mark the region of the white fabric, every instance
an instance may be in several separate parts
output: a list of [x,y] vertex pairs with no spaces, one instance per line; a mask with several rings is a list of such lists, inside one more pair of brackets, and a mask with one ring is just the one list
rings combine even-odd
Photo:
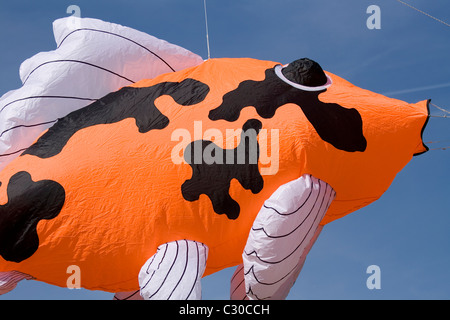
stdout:
[[48,52],[42,52],[23,62],[20,68],[20,77],[24,86],[4,94],[0,99],[0,170],[16,157],[26,148],[31,145],[40,134],[56,122],[60,118],[71,112],[89,104],[111,92],[145,78],[153,78],[161,74],[180,70],[197,65],[204,61],[201,57],[185,49],[131,28],[90,18],[79,18],[74,16],[56,20],[53,24],[54,34],[58,49]]
[[[288,279],[281,284],[275,296],[279,297],[279,299],[283,299],[287,296],[295,282],[298,276],[302,269],[306,259],[311,249],[318,237],[324,226],[319,226],[314,234],[313,238],[305,249],[298,262],[294,271],[289,275]],[[236,269],[233,275],[231,280],[230,293],[230,300],[249,300],[245,288],[244,269],[244,265],[240,264]]]
[[0,272],[0,295],[6,294],[7,293],[14,289],[17,285],[17,283],[23,280],[28,280],[32,279],[32,277],[28,275],[21,273],[17,271],[10,271],[8,272]]
[[208,247],[201,243],[189,240],[180,240],[171,242],[159,246],[157,252],[143,266],[139,274],[139,283],[141,291],[141,296],[146,300],[197,300],[201,299],[201,279],[205,270],[208,253]]
[[252,227],[243,255],[243,272],[245,280],[245,292],[250,299],[285,299],[300,271],[308,250],[320,231],[319,224],[335,196],[334,190],[326,183],[309,175],[305,175],[300,178],[281,186],[264,204],[257,216]]

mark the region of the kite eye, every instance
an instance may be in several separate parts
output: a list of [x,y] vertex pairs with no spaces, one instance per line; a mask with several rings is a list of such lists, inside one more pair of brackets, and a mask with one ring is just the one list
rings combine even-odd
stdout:
[[283,66],[279,65],[275,67],[275,72],[279,78],[293,87],[306,91],[319,91],[324,90],[332,84],[331,78],[327,76],[319,64],[314,61],[307,58],[303,58]]

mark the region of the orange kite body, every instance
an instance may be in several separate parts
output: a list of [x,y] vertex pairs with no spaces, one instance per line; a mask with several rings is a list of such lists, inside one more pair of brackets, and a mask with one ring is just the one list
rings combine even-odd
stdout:
[[[141,267],[161,244],[176,240],[187,239],[204,243],[210,248],[205,275],[242,263],[243,250],[252,224],[263,203],[280,186],[307,173],[328,183],[337,194],[321,224],[329,223],[377,200],[387,189],[398,172],[417,154],[427,151],[422,141],[422,131],[428,118],[427,101],[410,104],[359,88],[337,76],[327,73],[333,84],[325,90],[308,92],[291,86],[277,78],[274,69],[279,63],[242,58],[238,59],[211,59],[195,67],[145,80],[111,94],[89,106],[70,114],[41,135],[34,145],[13,161],[0,174],[0,229],[13,226],[11,231],[4,231],[0,243],[0,271],[16,270],[31,275],[38,280],[60,286],[66,286],[68,266],[75,265],[81,269],[81,285],[86,288],[113,292],[139,290],[137,275]],[[256,132],[259,153],[257,164],[216,164],[192,163],[186,155],[187,148],[204,151],[213,145],[215,152],[235,149],[245,141],[243,134],[250,128]]]

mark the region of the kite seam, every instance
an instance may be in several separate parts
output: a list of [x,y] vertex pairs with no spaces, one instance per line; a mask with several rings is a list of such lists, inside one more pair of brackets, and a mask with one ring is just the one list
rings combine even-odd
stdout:
[[140,290],[136,290],[136,291],[132,293],[128,296],[124,298],[120,299],[115,295],[113,299],[116,300],[120,300],[120,301],[124,300],[128,300],[134,296],[138,293],[140,292]]
[[247,295],[251,293],[254,298],[256,298],[256,300],[265,300],[270,298],[260,298],[254,293],[253,292],[251,288],[251,286],[249,286],[249,289],[246,293]]
[[196,282],[197,282],[199,270],[200,262],[200,255],[198,245],[197,241],[196,243],[195,241],[197,253],[197,263],[196,270],[197,268],[196,276],[194,280],[193,284],[190,291],[189,292],[188,297],[187,295],[186,299],[187,301],[193,291],[195,287]]
[[[156,256],[156,255],[155,253],[152,257],[152,259],[149,264],[145,272],[147,274],[149,274],[149,269],[153,262]],[[160,250],[160,248],[157,248],[157,254]],[[155,272],[154,270],[153,273]]]
[[313,189],[311,187],[308,197],[306,199],[299,208],[298,207],[295,211],[288,213],[282,213],[275,209],[275,208],[268,206],[265,203],[263,206],[268,209],[272,209],[274,211],[278,214],[282,216],[288,216],[293,214],[299,211],[306,203],[309,199],[312,193]]
[[[329,207],[335,196],[334,190],[331,186],[320,180],[318,180],[319,186],[318,195],[314,202],[314,204],[307,214],[309,217],[313,211],[315,213],[314,218],[300,243],[294,250],[279,261],[264,261],[254,249],[250,255],[254,255],[260,262],[256,260],[247,260],[244,254],[244,266],[246,261],[250,263],[246,266],[247,271],[244,270],[244,277],[247,289],[246,294],[251,296],[256,299],[261,300],[253,291],[256,284],[264,286],[270,286],[275,285],[280,282],[285,281],[300,267],[299,262],[305,253],[305,252],[314,240],[315,235],[317,232],[319,224]],[[283,276],[281,276],[274,281],[261,281],[256,274],[260,276],[268,269],[270,264],[276,268],[283,262],[284,269],[291,269]],[[317,198],[321,198],[320,206],[317,206]],[[286,261],[287,259],[294,255],[294,260]],[[266,290],[261,288],[261,291],[257,288],[260,294]],[[271,298],[271,294],[267,297],[262,299],[262,300]],[[244,250],[244,252],[248,257],[249,254]],[[301,251],[299,253],[298,251],[300,247]],[[238,289],[236,288],[233,293]]]
[[[148,266],[145,272],[150,277],[144,277],[145,284],[141,286],[141,295],[149,300],[157,294],[156,299],[165,299],[170,300],[175,293],[182,290],[183,299],[188,300],[194,291],[198,283],[200,272],[204,271],[204,266],[206,266],[206,261],[201,256],[207,257],[208,248],[205,244],[192,240],[184,239],[170,242],[159,246],[158,249],[164,245],[165,249],[164,253],[160,252],[153,255],[146,263]],[[157,266],[150,275],[149,271],[152,264],[157,264]],[[188,275],[195,271],[197,276],[193,280]],[[162,296],[157,293],[161,290],[165,291]],[[168,281],[171,277],[174,281]],[[169,256],[165,254],[170,251]],[[190,289],[185,291],[189,285]],[[183,282],[186,285],[180,286]],[[196,259],[192,256],[196,254]],[[170,268],[166,267],[171,264]],[[179,278],[177,281],[175,277]],[[148,287],[150,289],[144,290]],[[180,299],[178,296],[176,299]]]
[[[145,285],[141,287],[141,289],[145,288],[147,285],[152,279],[156,271],[157,270],[158,270],[161,264],[164,259],[165,255],[167,251],[167,243],[166,245],[166,249],[163,255],[163,257],[160,261],[157,268],[155,268],[150,276],[150,278],[146,283]],[[157,254],[160,250],[160,248],[159,247],[156,254],[152,256],[152,259],[148,265],[147,270],[144,272],[148,275],[150,274],[149,271],[150,266],[153,264],[154,260],[157,255]]]
[[[175,264],[178,257],[179,245],[177,240],[176,243],[176,252],[175,257],[170,268],[169,269],[164,278],[163,281],[159,287],[149,298],[151,298],[159,292],[159,291],[165,283],[167,279],[167,278],[172,270],[172,269]],[[147,282],[146,286],[148,284]]]
[[85,98],[81,97],[63,96],[55,96],[51,95],[47,96],[43,95],[44,96],[31,96],[14,100],[4,105],[0,110],[0,112],[4,111],[4,109],[8,106],[17,102],[18,102],[30,99],[49,98],[71,99],[81,100],[92,101],[96,101],[99,99]]
[[[286,234],[282,235],[269,235],[266,231],[264,227],[258,228],[251,227],[253,231],[263,231],[266,235],[268,237],[273,239],[282,238],[290,235],[293,233],[302,226],[302,225],[309,217],[314,210],[315,207],[317,203],[317,201],[321,195],[320,193],[321,191],[321,184],[319,184],[319,188],[316,199],[315,198],[314,203],[312,207],[301,223],[291,231]],[[324,198],[323,199],[318,211],[320,212],[322,207]]]
[[71,35],[76,32],[81,31],[94,31],[116,36],[129,41],[139,46],[147,51],[152,54],[159,59],[165,64],[174,72],[176,71],[170,64],[157,54],[149,49],[143,45],[131,39],[121,35],[107,31],[89,28],[80,28],[82,29],[77,29],[73,31],[66,35],[57,47],[58,49],[66,39]]
[[259,284],[266,285],[268,286],[273,285],[281,281],[287,277],[295,270],[297,266],[296,266],[292,269],[284,276],[277,280],[273,282],[263,282],[259,280],[255,273],[254,269],[254,265],[253,264],[245,274],[244,272],[244,275],[248,275],[251,272],[253,275],[255,279]]
[[[242,279],[239,283],[234,289],[231,294],[232,295],[245,283],[245,279]],[[246,298],[244,297],[242,300],[243,300]]]
[[8,153],[1,154],[0,157],[8,156],[19,153],[20,152],[27,150],[27,148],[24,148]]
[[240,269],[235,271],[235,273],[232,278],[231,281],[232,283],[233,281],[241,270],[243,269],[243,265],[238,266],[240,267]]
[[[51,95],[47,96],[33,96],[17,99],[6,104],[0,109],[0,113],[4,111],[5,108],[15,103],[26,100],[31,99],[49,98],[64,99],[71,99],[89,101],[97,101],[98,99],[78,97],[66,96],[62,96]],[[0,133],[0,137],[2,137],[4,133],[13,130],[20,128],[28,128],[35,127],[56,122],[60,119],[53,119],[55,120],[50,120],[45,122],[29,125],[22,124],[11,127],[4,130]],[[7,156],[15,154],[22,151],[26,150],[26,148],[24,149],[20,149],[16,151],[6,154],[0,154],[0,158],[2,156]]]
[[[242,279],[237,286],[236,285],[234,289],[231,293],[231,297],[242,285],[243,284],[245,283],[245,279],[243,277]],[[243,265],[240,270],[237,272],[239,272],[243,269]],[[241,300],[243,300],[246,298],[244,297],[245,298]]]
[[[270,283],[261,282],[257,277],[255,274],[254,270],[254,266],[253,264],[250,268],[244,275],[248,275],[250,272],[252,273],[254,278],[258,284],[266,286],[270,286],[274,285],[288,277],[297,267],[298,266],[294,266],[294,268],[290,270],[287,274],[274,282]],[[249,285],[249,290],[247,291],[246,292],[247,295],[251,293],[257,300],[266,300],[271,298],[270,296],[263,298],[259,298],[252,290],[251,285]]]
[[[261,258],[255,250],[251,251],[253,252],[247,253],[244,249],[244,253],[248,256],[253,255],[257,258],[262,262],[269,264],[277,264],[282,262],[288,258],[296,252],[303,244],[305,240],[310,233],[314,225],[316,224],[318,217],[320,217],[320,221],[322,219],[329,206],[331,202],[332,197],[329,196],[332,194],[328,195],[329,199],[328,198],[328,203],[325,207],[325,209],[323,209],[324,199],[325,201],[325,196],[322,196],[322,202],[318,210],[318,213],[311,224],[307,232],[298,246],[290,253],[279,261],[268,261]],[[312,210],[308,213],[308,217],[313,210],[314,209],[311,209]],[[333,190],[331,188],[331,186],[329,190]]]
[[58,119],[50,121],[49,121],[36,124],[24,125],[26,124],[19,125],[6,129],[2,132],[0,133],[0,137],[2,137],[4,133],[8,132],[15,129],[22,128],[28,128],[35,127],[48,124],[53,123],[58,121]]
[[32,73],[33,73],[38,69],[43,66],[51,63],[66,62],[70,62],[83,64],[91,66],[102,70],[108,72],[121,78],[131,83],[135,83],[136,82],[132,80],[115,72],[97,65],[88,62],[77,60],[65,59],[61,59],[63,60],[57,60],[47,61],[41,64],[31,71],[27,76],[23,82],[23,85],[27,82]]
[[[185,274],[188,266],[189,260],[189,246],[187,240],[184,240],[186,247],[186,254],[183,271],[178,281],[172,290],[172,291],[168,297],[169,300],[170,298],[175,291],[178,286],[184,277]],[[178,245],[178,241],[176,241],[177,243]]]

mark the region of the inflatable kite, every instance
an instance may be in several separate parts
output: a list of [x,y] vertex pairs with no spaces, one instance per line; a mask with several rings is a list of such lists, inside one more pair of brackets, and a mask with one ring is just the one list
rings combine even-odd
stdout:
[[[244,58],[198,60],[194,54],[180,49],[168,54],[174,61],[185,61],[188,66],[157,71],[159,75],[144,77],[138,82],[102,88],[111,92],[61,116],[6,165],[0,174],[0,290],[8,291],[22,278],[31,278],[59,286],[66,286],[68,266],[77,265],[81,271],[81,286],[87,289],[115,292],[118,299],[130,297],[149,299],[199,299],[201,295],[201,278],[228,267],[238,266],[231,282],[231,299],[284,299],[298,276],[308,252],[324,225],[372,203],[386,191],[396,175],[413,157],[429,150],[422,141],[422,133],[428,119],[428,100],[411,104],[362,89],[333,74],[326,72],[313,60],[302,58],[288,64]],[[76,34],[97,43],[96,37],[111,36],[108,31],[90,31],[90,26],[61,33],[58,50]],[[140,60],[139,55],[149,51],[137,46],[141,52],[130,58],[134,66],[153,68],[155,57],[169,61],[153,49],[149,62]],[[71,84],[84,77],[85,71],[81,70],[69,78]],[[119,36],[113,36],[106,42],[126,41],[125,47],[133,45]],[[38,69],[25,77],[30,82]],[[117,26],[95,21],[99,26]],[[93,80],[96,85],[102,81],[101,77]]]

